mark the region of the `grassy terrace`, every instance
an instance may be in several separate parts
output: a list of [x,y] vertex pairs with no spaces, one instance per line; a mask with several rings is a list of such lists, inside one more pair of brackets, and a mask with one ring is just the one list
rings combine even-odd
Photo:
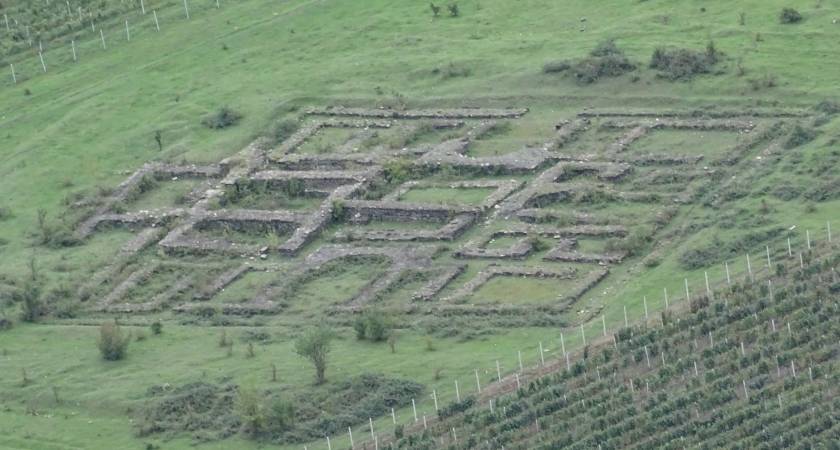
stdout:
[[[189,0],[191,19],[186,21],[180,1],[146,1],[146,8],[158,10],[161,32],[134,2],[106,1],[95,30],[62,17],[62,4],[4,0],[0,11],[19,21],[9,33],[0,21],[0,70],[14,63],[18,84],[7,73],[0,80],[0,317],[14,319],[14,327],[0,331],[0,447],[33,449],[192,448],[327,448],[321,430],[328,430],[334,448],[350,447],[339,404],[309,400],[332,394],[342,382],[371,372],[424,385],[416,400],[419,414],[435,415],[432,392],[446,405],[454,399],[456,379],[464,396],[474,393],[476,370],[483,387],[495,380],[497,360],[503,377],[517,369],[519,351],[526,366],[539,362],[539,342],[550,359],[560,359],[559,337],[570,352],[582,349],[580,321],[587,337],[623,327],[625,308],[631,322],[654,314],[664,309],[663,288],[674,305],[685,304],[684,283],[701,292],[707,275],[715,287],[726,283],[725,260],[735,280],[745,279],[747,252],[757,273],[766,271],[766,245],[773,260],[796,265],[795,253],[807,251],[806,230],[815,249],[827,248],[827,221],[840,231],[838,185],[840,121],[813,105],[840,99],[836,84],[840,8],[827,2],[743,1],[634,2],[459,0],[459,17],[433,17],[428,4],[387,0],[247,0],[235,1]],[[147,161],[215,163],[238,152],[258,137],[278,138],[276,123],[299,116],[303,107],[325,105],[423,108],[526,107],[530,112],[467,146],[467,156],[496,156],[540,145],[553,135],[557,124],[584,111],[774,111],[806,112],[808,118],[759,118],[761,126],[779,130],[778,145],[753,148],[733,166],[714,163],[743,138],[730,132],[657,129],[628,146],[626,156],[652,153],[709,155],[693,169],[704,173],[692,182],[653,183],[646,177],[661,167],[645,166],[611,185],[591,177],[576,179],[594,187],[676,194],[691,186],[708,185],[689,203],[558,200],[542,209],[562,216],[544,225],[568,226],[573,212],[589,214],[595,223],[624,224],[632,235],[652,230],[664,208],[674,214],[632,255],[566,311],[554,314],[464,316],[424,313],[496,260],[475,260],[430,303],[414,303],[409,297],[432,275],[405,273],[396,287],[377,298],[375,306],[394,313],[395,353],[386,343],[355,339],[352,317],[332,310],[383,275],[388,265],[377,260],[331,266],[284,299],[280,314],[253,317],[179,314],[166,309],[146,314],[95,313],[77,295],[78,288],[114,261],[136,232],[122,228],[104,229],[74,247],[41,243],[43,225],[68,231],[90,208]],[[300,427],[321,433],[259,440],[238,431],[219,437],[206,430],[227,429],[231,423],[141,435],[137,432],[153,386],[181,387],[196,382],[241,386],[298,401]],[[286,273],[341,231],[439,229],[440,223],[371,222],[365,225],[331,224],[296,257],[164,255],[153,246],[94,290],[96,302],[145,261],[175,264],[127,291],[132,304],[166,291],[178,278],[171,267],[204,276],[173,300],[176,305],[206,288],[218,273],[246,262],[271,271],[251,271],[205,302],[209,306],[248,301],[266,285],[287,283]],[[563,280],[496,277],[458,305],[548,306],[576,283]],[[544,63],[584,58],[599,43],[612,38],[639,69],[583,86],[569,74],[543,73]],[[723,56],[713,72],[686,81],[668,82],[647,66],[654,48],[666,46],[703,50],[711,39]],[[529,442],[523,412],[490,424],[482,408],[466,437],[514,422],[505,448],[529,448],[564,439],[606,448],[619,447],[622,438],[535,433]],[[312,386],[312,368],[294,352],[294,339],[318,323],[337,330],[324,386]],[[120,206],[127,211],[180,207],[203,181],[159,179],[152,188]],[[51,312],[34,324],[19,321],[21,305],[11,295],[29,275],[34,260]],[[133,337],[126,358],[115,362],[103,361],[95,347],[101,322],[116,318]],[[469,240],[516,222],[514,218],[488,220],[493,211],[454,241],[440,242],[431,264],[436,270],[462,261],[451,254]],[[322,199],[262,190],[238,200],[238,208],[314,210]],[[406,202],[476,205],[493,190],[415,188],[400,198]],[[601,155],[624,131],[600,128],[597,120],[561,153],[572,156]],[[295,152],[301,155],[329,155],[360,134],[360,129],[325,128]],[[454,172],[408,175],[439,184],[472,178],[531,181],[540,173],[478,175]],[[288,237],[221,229],[200,232],[202,236],[276,246]],[[774,431],[791,424],[783,436],[809,433],[807,413],[795,410],[787,417],[764,415]],[[772,392],[782,388],[800,403],[822,401],[801,377],[795,384],[772,378]],[[358,150],[402,148],[406,137],[391,129],[377,131]],[[216,131],[201,121],[224,105],[243,115],[237,125]],[[683,397],[715,389],[716,378],[680,387],[671,377],[661,387]],[[584,274],[598,264],[545,263],[543,248],[514,265],[578,268]],[[605,384],[596,384],[590,379],[558,377],[551,385],[576,385],[602,400]],[[43,41],[46,75],[35,51],[18,36],[24,23]],[[460,129],[421,132],[410,144],[431,144],[460,135]],[[370,411],[376,431],[385,437],[394,431],[388,407]],[[725,405],[725,415],[757,410],[775,399],[760,397],[743,410],[735,399]],[[781,25],[777,15],[786,6],[794,6],[805,16],[801,24]],[[642,382],[655,379],[636,358],[622,370]],[[604,413],[587,407],[546,416],[559,427],[571,415]],[[798,145],[784,146],[796,124],[816,134]],[[366,416],[351,419],[356,444],[369,437]],[[785,315],[804,328],[814,320],[799,304]],[[612,243],[600,238],[580,240],[581,252],[601,251]],[[402,401],[394,411],[400,424],[413,425],[411,405]],[[326,425],[313,426],[307,407],[322,408]],[[743,447],[760,446],[757,431],[736,438]],[[762,334],[754,345],[781,348],[784,343]],[[653,442],[664,445],[674,428],[659,427]],[[726,445],[713,436],[698,434],[688,442]],[[819,312],[836,323],[828,293]],[[755,331],[739,321],[728,337]],[[738,378],[731,374],[725,387],[737,395]],[[702,171],[707,165],[727,175],[716,179]],[[80,62],[72,63],[69,40],[75,41]],[[487,248],[505,247],[514,241],[500,237]],[[163,322],[163,334],[153,336],[148,325]],[[626,356],[640,353],[637,344],[626,344]],[[693,352],[681,346],[673,351],[684,359]],[[131,22],[131,41],[125,39],[124,20]],[[359,245],[390,247],[403,244],[368,242]],[[634,327],[634,337],[657,332]],[[670,341],[687,337],[670,328]],[[396,183],[382,187],[381,196],[400,186]],[[767,297],[746,287],[743,296]],[[95,4],[70,2],[87,12]],[[234,346],[218,345],[223,332]],[[822,436],[837,437],[836,423]],[[529,393],[507,405],[530,401]],[[787,260],[787,237],[795,254]],[[99,28],[108,41],[101,47]]]

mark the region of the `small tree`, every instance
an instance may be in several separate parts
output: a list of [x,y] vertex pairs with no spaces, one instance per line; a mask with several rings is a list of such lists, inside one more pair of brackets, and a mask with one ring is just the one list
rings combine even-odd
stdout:
[[154,134],[154,139],[158,147],[158,151],[162,151],[162,131],[160,130],[156,130]]
[[163,326],[161,322],[159,320],[154,322],[150,325],[151,332],[155,335],[161,335],[163,330]]
[[124,335],[121,329],[117,323],[115,321],[103,323],[100,328],[100,334],[98,342],[98,347],[103,359],[110,361],[116,361],[124,358],[130,341],[130,335]]
[[295,350],[297,354],[310,360],[315,369],[315,383],[319,385],[326,381],[325,374],[327,363],[327,358],[331,348],[331,342],[335,336],[333,331],[323,326],[321,327],[312,329],[306,332],[295,341]]
[[430,3],[430,8],[433,14],[433,17],[438,17],[440,13],[441,8],[433,3]]
[[447,6],[447,8],[450,14],[450,16],[454,17],[458,17],[459,15],[459,8],[457,4],[453,3]]

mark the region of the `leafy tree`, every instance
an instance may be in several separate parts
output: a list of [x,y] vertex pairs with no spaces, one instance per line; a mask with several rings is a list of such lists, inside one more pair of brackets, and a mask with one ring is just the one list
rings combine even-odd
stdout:
[[331,349],[331,342],[335,336],[334,332],[328,328],[321,326],[322,327],[312,329],[306,332],[295,341],[295,350],[297,354],[310,360],[315,369],[315,383],[319,385],[326,381],[325,375],[327,364],[328,355]]

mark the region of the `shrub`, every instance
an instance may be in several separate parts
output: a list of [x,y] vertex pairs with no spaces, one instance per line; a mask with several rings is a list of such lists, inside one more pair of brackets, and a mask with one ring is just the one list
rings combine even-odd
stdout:
[[334,222],[338,222],[343,218],[345,210],[344,207],[344,203],[340,200],[333,200],[332,205],[332,209],[331,218]]
[[159,321],[154,321],[150,326],[151,331],[153,335],[160,335],[162,334],[163,326],[161,322]]
[[595,57],[601,57],[617,55],[623,55],[623,51],[618,48],[615,44],[614,39],[609,39],[599,43],[594,49],[590,51],[590,56]]
[[705,51],[698,51],[687,49],[673,49],[659,48],[655,49],[651,57],[649,67],[658,71],[658,76],[672,81],[681,80],[689,80],[699,74],[710,73],[714,65],[719,62],[721,55],[711,41]]
[[47,314],[47,306],[43,298],[41,288],[43,281],[38,271],[34,260],[29,260],[29,275],[24,279],[20,288],[13,290],[10,297],[12,302],[21,304],[21,320],[25,322],[35,322],[41,317]]
[[546,63],[543,67],[543,73],[556,73],[568,71],[573,75],[579,84],[591,84],[604,77],[616,77],[636,69],[636,65],[626,58],[623,51],[616,46],[614,40],[610,39],[600,43],[591,51],[587,57],[576,61],[557,61]]
[[384,164],[384,172],[383,174],[386,181],[390,184],[399,184],[408,180],[411,176],[411,161],[403,158],[404,159],[395,159]]
[[357,316],[353,323],[353,327],[356,334],[356,338],[359,340],[364,340],[366,337],[366,332],[367,328],[366,323],[366,318],[363,316]]
[[439,75],[443,80],[454,78],[462,77],[466,77],[470,76],[472,72],[470,68],[462,64],[450,62],[446,65],[442,67],[437,67],[432,70],[432,75]]
[[[380,342],[385,340],[390,336],[392,325],[390,318],[378,311],[366,311],[363,316],[362,319],[365,331],[364,334],[367,339],[376,342]],[[357,338],[358,336],[358,328],[357,330]]]
[[475,405],[476,401],[475,397],[470,396],[470,397],[465,398],[460,402],[453,402],[441,408],[438,412],[438,416],[441,418],[446,418],[466,411]]
[[557,73],[565,71],[571,68],[571,64],[567,61],[553,61],[544,64],[543,69],[543,73]]
[[579,84],[591,84],[604,77],[616,77],[636,69],[636,66],[623,56],[615,56],[611,56],[586,58],[573,65],[571,72]]
[[787,149],[791,149],[806,144],[816,138],[817,134],[816,130],[805,128],[800,125],[796,125],[791,132],[787,140],[785,141],[784,146]]
[[800,22],[803,18],[801,14],[796,10],[792,8],[783,8],[779,16],[779,20],[781,24],[792,24]]
[[268,400],[268,405],[266,409],[266,422],[269,429],[273,432],[284,431],[290,429],[294,426],[296,409],[295,404],[291,401],[287,400],[282,397],[277,396]]
[[58,249],[77,245],[81,242],[74,234],[67,225],[63,223],[59,224],[52,223],[47,220],[47,211],[40,208],[37,212],[37,243],[48,248]]
[[236,386],[228,384],[219,385],[203,382],[196,382],[174,387],[167,386],[151,386],[146,393],[147,399],[139,412],[135,425],[138,435],[145,436],[155,433],[167,433],[188,432],[206,439],[222,439],[230,436],[241,429],[241,420],[238,416],[236,408],[237,392]]
[[[840,103],[830,100],[824,100],[814,106],[814,109],[825,114],[832,115],[840,113]],[[0,217],[2,217],[1,213]]]
[[104,322],[100,327],[100,335],[98,341],[98,347],[103,358],[108,361],[116,361],[124,358],[130,341],[130,335],[124,335],[117,322]]
[[433,17],[438,17],[440,13],[441,7],[434,4],[435,3],[430,3],[430,8],[433,14]]
[[458,5],[455,3],[453,3],[449,5],[448,4],[447,8],[450,14],[450,16],[454,17],[458,17],[460,13]]
[[297,121],[292,119],[286,119],[278,122],[274,125],[268,137],[276,144],[282,143],[296,132],[299,126]]
[[242,115],[228,107],[224,106],[214,113],[211,114],[202,119],[202,124],[211,129],[223,129],[237,124],[241,120]]

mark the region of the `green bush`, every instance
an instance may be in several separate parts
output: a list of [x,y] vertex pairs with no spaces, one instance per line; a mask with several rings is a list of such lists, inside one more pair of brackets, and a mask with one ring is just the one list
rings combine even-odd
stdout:
[[815,139],[817,135],[816,130],[806,128],[800,125],[796,125],[791,132],[787,140],[785,141],[784,146],[787,149],[791,149],[808,143]]
[[291,119],[286,119],[280,121],[273,126],[268,137],[276,144],[282,143],[284,141],[294,134],[298,130],[299,126],[298,121]]
[[675,49],[659,48],[655,49],[651,57],[649,67],[658,71],[658,76],[672,81],[681,80],[691,80],[695,75],[710,73],[715,65],[719,62],[721,55],[711,41],[705,51],[699,51],[679,48]]
[[402,158],[403,159],[398,159],[392,160],[384,164],[383,168],[384,172],[383,174],[386,181],[390,184],[400,184],[406,181],[411,177],[412,171],[412,165],[410,160]]
[[463,77],[467,77],[471,75],[472,71],[470,68],[460,63],[455,63],[451,62],[441,67],[437,67],[432,70],[432,74],[439,76],[444,80],[454,78]]
[[823,100],[813,107],[814,109],[825,114],[832,115],[840,113],[840,103],[830,100]]
[[160,335],[162,334],[163,326],[161,322],[159,321],[154,321],[150,326],[151,331],[153,335]]
[[779,20],[781,24],[792,24],[796,23],[801,22],[803,18],[801,14],[796,10],[792,8],[786,7],[781,12],[779,16]]
[[211,114],[202,119],[202,124],[208,128],[213,129],[223,129],[237,124],[241,120],[242,115],[228,107],[224,106],[214,113]]
[[181,432],[188,432],[197,437],[201,436],[203,440],[222,439],[232,435],[241,429],[242,421],[236,410],[238,395],[237,387],[231,384],[219,385],[203,382],[195,382],[173,388],[168,385],[150,387],[146,394],[147,399],[135,420],[136,433],[141,437],[157,433],[171,434]]
[[116,321],[103,323],[100,327],[100,335],[97,344],[103,359],[110,361],[116,361],[124,358],[131,338],[130,334],[124,334]]
[[625,56],[623,51],[616,46],[614,40],[607,40],[598,44],[586,57],[576,61],[557,61],[546,63],[543,67],[543,73],[556,73],[569,71],[579,84],[592,84],[605,77],[617,77],[636,69],[636,65]]
[[366,319],[363,315],[361,316],[357,316],[353,323],[353,327],[358,340],[363,340],[366,338],[367,326]]

